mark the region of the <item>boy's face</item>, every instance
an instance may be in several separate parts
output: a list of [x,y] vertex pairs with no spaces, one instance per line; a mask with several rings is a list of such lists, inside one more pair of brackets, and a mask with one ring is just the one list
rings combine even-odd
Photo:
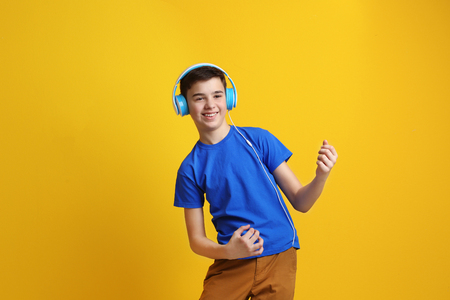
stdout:
[[219,130],[227,128],[228,126],[225,120],[225,116],[227,111],[226,104],[226,98],[225,89],[219,77],[214,77],[206,81],[199,81],[193,84],[187,92],[187,101],[189,109],[189,112],[200,134],[213,131],[218,129]]

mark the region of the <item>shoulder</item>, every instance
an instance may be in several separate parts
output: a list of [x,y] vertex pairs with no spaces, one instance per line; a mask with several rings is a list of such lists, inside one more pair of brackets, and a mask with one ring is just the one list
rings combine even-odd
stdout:
[[248,139],[257,144],[263,144],[275,142],[278,142],[278,140],[272,133],[265,129],[257,127],[238,127],[238,128]]
[[267,130],[262,128],[256,127],[238,127],[238,129],[252,136],[257,137],[261,137],[274,136]]
[[181,175],[188,173],[193,170],[193,167],[195,163],[196,152],[198,151],[198,147],[197,142],[192,149],[188,154],[182,161],[178,170],[178,174],[182,174]]

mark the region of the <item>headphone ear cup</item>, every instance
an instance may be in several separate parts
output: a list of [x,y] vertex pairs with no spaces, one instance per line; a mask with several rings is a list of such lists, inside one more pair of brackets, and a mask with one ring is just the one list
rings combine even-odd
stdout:
[[179,115],[184,116],[189,114],[189,110],[187,102],[184,96],[182,95],[178,95],[174,98],[176,99],[176,104],[178,109],[178,113]]
[[232,88],[227,88],[226,91],[226,100],[227,110],[232,110],[235,106],[236,108],[236,103],[234,95],[234,89]]

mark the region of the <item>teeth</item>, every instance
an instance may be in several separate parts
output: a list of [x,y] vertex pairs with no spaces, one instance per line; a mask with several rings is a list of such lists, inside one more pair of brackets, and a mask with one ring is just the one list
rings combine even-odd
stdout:
[[217,114],[218,113],[215,113],[211,114],[203,114],[207,117],[211,117]]

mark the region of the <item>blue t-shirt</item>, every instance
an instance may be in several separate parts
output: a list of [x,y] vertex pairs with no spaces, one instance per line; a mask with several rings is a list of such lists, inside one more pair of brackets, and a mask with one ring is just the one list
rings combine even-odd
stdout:
[[178,207],[191,208],[203,208],[205,196],[210,205],[212,220],[217,232],[217,239],[219,244],[226,244],[234,232],[241,226],[249,224],[254,228],[260,231],[260,235],[264,240],[264,251],[261,257],[282,252],[292,247],[299,248],[298,237],[285,203],[271,173],[282,163],[290,158],[292,154],[278,139],[267,131],[259,128],[243,127],[238,127],[239,131],[249,140],[258,154],[271,180],[274,184],[281,200],[281,204],[255,153],[235,128],[231,127],[229,132],[223,140],[216,144],[208,145],[198,141],[192,150],[182,163],[177,174],[174,205]]

